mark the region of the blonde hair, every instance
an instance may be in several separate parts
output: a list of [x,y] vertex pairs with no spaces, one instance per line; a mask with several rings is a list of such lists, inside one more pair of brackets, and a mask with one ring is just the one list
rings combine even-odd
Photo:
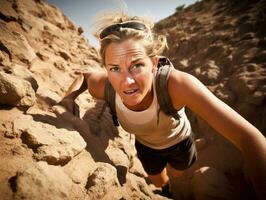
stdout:
[[[102,60],[103,66],[105,63],[105,51],[108,45],[114,42],[118,43],[123,41],[129,38],[132,38],[141,41],[143,45],[146,50],[147,55],[152,56],[161,54],[167,46],[167,41],[165,35],[159,35],[155,34],[152,30],[154,25],[154,23],[150,17],[143,17],[131,16],[126,12],[119,11],[121,12],[111,12],[105,13],[97,17],[94,24],[96,30],[93,35],[99,40],[100,44],[100,53]],[[146,30],[138,30],[130,28],[121,28],[118,32],[114,32],[104,38],[100,39],[100,33],[107,27],[114,24],[123,23],[121,22],[134,21],[143,23],[146,27]]]

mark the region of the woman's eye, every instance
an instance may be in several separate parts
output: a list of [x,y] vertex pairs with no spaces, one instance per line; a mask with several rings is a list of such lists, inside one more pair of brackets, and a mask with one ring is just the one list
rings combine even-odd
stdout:
[[143,64],[139,64],[141,63],[135,65],[135,67],[138,67],[136,68],[143,66]]
[[111,67],[109,70],[112,72],[118,72],[119,71],[119,67]]
[[133,65],[131,69],[132,70],[137,69],[145,65],[142,65],[144,64],[138,63],[134,65]]

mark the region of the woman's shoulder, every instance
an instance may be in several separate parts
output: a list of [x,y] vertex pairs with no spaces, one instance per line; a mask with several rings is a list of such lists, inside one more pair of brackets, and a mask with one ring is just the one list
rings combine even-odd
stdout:
[[170,72],[169,77],[169,81],[181,84],[188,83],[193,79],[196,79],[196,77],[186,72],[178,70],[179,69],[173,68],[172,69]]
[[186,87],[194,82],[195,77],[190,74],[179,70],[174,68],[173,67],[169,74],[168,83],[168,91],[170,88],[170,91],[173,90],[175,91],[180,90],[180,91],[184,89],[184,87]]
[[177,69],[172,69],[170,72],[168,81],[169,89],[174,89],[176,92],[177,90],[181,92],[184,90],[186,90],[189,88],[193,88],[202,86],[202,83],[194,76],[186,72],[181,71]]
[[176,108],[180,108],[186,106],[187,102],[187,97],[191,95],[188,94],[190,93],[197,90],[196,88],[200,88],[201,86],[200,82],[197,78],[190,74],[179,70],[177,69],[172,69],[169,75],[168,82],[168,91],[173,103]]

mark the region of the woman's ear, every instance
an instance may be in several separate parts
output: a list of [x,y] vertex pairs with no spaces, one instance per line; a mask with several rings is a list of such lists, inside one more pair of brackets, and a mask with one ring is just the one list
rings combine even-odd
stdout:
[[153,66],[152,68],[153,72],[157,70],[158,60],[159,62],[159,56],[155,55],[156,56],[152,56],[151,58]]

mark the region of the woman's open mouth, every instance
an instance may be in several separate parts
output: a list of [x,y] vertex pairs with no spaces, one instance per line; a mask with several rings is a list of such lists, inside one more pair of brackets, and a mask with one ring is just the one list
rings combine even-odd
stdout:
[[133,89],[124,91],[122,92],[127,95],[132,95],[138,92],[139,89]]

